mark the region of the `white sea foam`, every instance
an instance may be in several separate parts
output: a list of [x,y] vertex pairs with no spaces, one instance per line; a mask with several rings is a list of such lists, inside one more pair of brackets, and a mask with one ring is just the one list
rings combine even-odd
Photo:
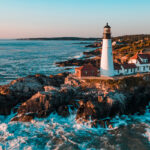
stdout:
[[82,54],[84,53],[80,53],[80,54],[73,57],[74,58],[80,59],[79,58],[81,59],[84,55]]
[[[48,117],[43,119],[37,118],[36,118],[30,123],[10,122],[11,118],[16,114],[12,114],[7,117],[1,116],[0,117],[1,121],[0,126],[0,146],[4,149],[34,149],[38,150],[41,149],[57,149],[62,148],[66,145],[70,145],[72,148],[77,146],[81,149],[92,149],[93,147],[93,143],[99,140],[102,142],[107,141],[109,144],[109,133],[107,137],[107,133],[112,131],[119,130],[121,131],[115,135],[111,135],[117,138],[121,138],[122,134],[122,130],[120,128],[120,126],[128,126],[128,124],[135,124],[135,128],[137,123],[138,124],[142,123],[145,127],[145,133],[141,133],[145,139],[146,138],[150,141],[150,112],[148,108],[144,115],[130,115],[132,116],[122,115],[121,117],[117,116],[113,119],[111,120],[113,128],[113,129],[99,127],[97,128],[91,128],[90,123],[80,124],[78,124],[75,120],[76,115],[74,111],[70,110],[71,114],[68,118],[64,118],[58,115],[53,113]],[[105,147],[106,149],[106,145],[104,144],[101,148]],[[97,148],[100,148],[100,145],[96,145]]]
[[[6,122],[0,124],[0,134],[3,139],[0,143],[1,148],[12,149],[46,149],[58,149],[62,147],[67,144],[67,145],[71,145],[72,147],[77,146],[81,149],[94,149],[92,145],[93,142],[98,140],[100,138],[101,141],[107,141],[108,143],[109,135],[108,137],[106,136],[108,131],[119,129],[120,126],[127,126],[129,121],[130,123],[135,123],[133,119],[135,118],[135,121],[141,122],[145,122],[147,125],[147,121],[150,120],[148,116],[149,112],[147,111],[144,115],[140,116],[136,115],[130,116],[125,116],[125,115],[120,117],[116,116],[112,121],[114,123],[112,123],[114,128],[112,129],[105,129],[100,127],[98,128],[91,128],[88,123],[83,125],[81,124],[77,124],[75,120],[75,114],[71,115],[67,118],[64,118],[56,114],[51,114],[48,118],[42,119],[37,118],[35,119],[30,123],[8,122],[12,116],[12,115],[8,116],[7,118],[3,118],[3,122]],[[149,126],[147,126],[144,137],[148,138],[149,141],[150,139],[150,133]],[[118,138],[119,136],[120,132],[119,134],[118,132]]]
[[150,127],[149,125],[146,129],[145,133],[142,135],[147,138],[150,143]]

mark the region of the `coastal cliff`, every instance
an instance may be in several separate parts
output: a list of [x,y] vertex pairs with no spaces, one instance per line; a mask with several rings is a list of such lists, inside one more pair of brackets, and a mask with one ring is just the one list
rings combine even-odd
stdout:
[[148,106],[150,99],[150,74],[140,74],[142,75],[137,75],[125,77],[110,79],[79,79],[75,78],[72,76],[68,76],[66,79],[66,83],[73,86],[77,87],[80,85],[84,92],[82,93],[87,96],[83,98],[79,101],[79,105],[80,105],[78,109],[76,118],[78,122],[82,123],[93,120],[92,121],[92,125],[96,126],[99,124],[103,124],[104,126],[104,119],[108,123],[111,119],[117,115],[131,115],[136,113],[139,114],[143,114],[145,111],[146,106]]
[[10,84],[6,85],[0,86],[0,115],[9,115],[12,111],[17,113],[15,117],[11,121],[30,121],[36,117],[41,118],[49,116],[52,113],[56,113],[64,117],[68,117],[72,113],[76,113],[76,119],[78,123],[84,123],[90,121],[91,125],[96,127],[99,124],[105,127],[106,123],[111,128],[111,119],[117,115],[121,115],[125,114],[128,115],[138,113],[139,115],[144,113],[146,106],[148,106],[150,99],[150,74],[145,74],[134,76],[125,77],[113,79],[83,79],[85,80],[75,78],[72,74],[68,75],[68,73],[63,73],[58,75],[49,77],[41,75],[29,76],[12,81]]

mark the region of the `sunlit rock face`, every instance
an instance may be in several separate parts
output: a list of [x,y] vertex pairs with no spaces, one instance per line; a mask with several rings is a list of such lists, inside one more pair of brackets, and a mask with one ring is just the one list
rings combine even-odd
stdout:
[[80,123],[85,124],[83,123],[91,121],[91,125],[96,126],[104,124],[107,120],[107,125],[111,125],[111,123],[109,123],[110,120],[117,115],[121,116],[121,115],[125,114],[128,115],[132,115],[136,113],[143,114],[145,113],[146,106],[148,106],[149,102],[150,95],[149,90],[147,87],[140,87],[133,92],[133,91],[129,93],[121,92],[117,91],[113,92],[109,92],[108,94],[104,95],[103,94],[97,97],[90,97],[90,95],[86,98],[82,100],[79,101],[79,106],[76,117],[77,122]]
[[75,101],[76,93],[77,93],[75,88],[70,87],[62,87],[58,89],[53,87],[53,88],[49,86],[45,88],[46,91],[39,92],[34,95],[29,99],[25,102],[21,104],[22,105],[18,108],[17,115],[11,120],[14,121],[31,121],[34,117],[43,118],[47,117],[48,116],[53,112],[57,112],[60,115],[64,117],[70,116],[69,115],[69,106],[72,106],[73,109],[77,106],[73,106],[74,105],[78,102]]
[[[93,98],[89,98],[79,101],[79,107],[77,112],[76,119],[78,123],[82,123],[90,121],[92,122],[92,125],[96,126],[99,124],[106,124],[104,123],[106,120],[108,121],[110,120],[106,118],[113,117],[117,114],[121,114],[125,111],[126,107],[126,102],[128,95],[122,93],[116,92],[110,92],[106,95],[103,95],[103,94],[97,97]],[[106,123],[109,124],[108,122]]]
[[29,76],[12,81],[10,84],[6,85],[0,86],[0,114],[3,115],[9,115],[11,111],[12,108],[18,104],[19,104],[29,99],[30,98],[39,91],[44,91],[44,87],[49,86],[53,86],[60,87],[60,85],[64,83],[64,80],[68,73],[63,73],[58,75],[47,77],[49,76],[41,75],[37,75]]
[[[68,117],[71,113],[70,109],[75,110],[76,120],[79,123],[83,123],[91,121],[91,125],[95,126],[95,127],[99,124],[104,124],[104,126],[107,121],[107,125],[111,125],[110,119],[118,115],[139,113],[142,114],[145,112],[145,107],[148,105],[150,96],[149,75],[144,75],[141,77],[132,77],[124,78],[116,80],[105,80],[97,81],[76,79],[71,75],[67,76],[67,73],[49,77],[41,75],[30,76],[12,81],[9,85],[1,86],[0,89],[1,93],[0,96],[0,100],[1,106],[0,113],[6,115],[10,114],[11,110],[15,110],[16,116],[11,121],[20,121],[27,122],[32,120],[37,117],[42,118],[48,117],[51,113],[56,113],[61,116]],[[100,83],[100,86],[95,86]],[[17,108],[13,107],[17,105]]]

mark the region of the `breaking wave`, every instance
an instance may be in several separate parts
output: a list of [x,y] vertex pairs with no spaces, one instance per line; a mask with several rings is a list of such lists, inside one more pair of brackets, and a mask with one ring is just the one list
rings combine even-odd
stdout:
[[16,114],[12,114],[7,117],[2,116],[0,117],[1,121],[0,126],[0,149],[25,149],[32,150],[37,149],[35,150],[46,149],[83,149],[81,150],[89,149],[122,149],[127,146],[127,149],[131,149],[137,145],[144,147],[148,149],[150,146],[149,144],[150,140],[150,110],[148,107],[145,114],[140,116],[141,115],[124,116],[118,117],[118,116],[111,120],[113,127],[112,129],[99,127],[97,128],[92,128],[88,123],[83,125],[76,123],[75,118],[75,114],[70,115],[68,118],[64,118],[53,113],[47,118],[42,119],[36,118],[32,122],[28,123],[14,122],[10,122],[11,118]]

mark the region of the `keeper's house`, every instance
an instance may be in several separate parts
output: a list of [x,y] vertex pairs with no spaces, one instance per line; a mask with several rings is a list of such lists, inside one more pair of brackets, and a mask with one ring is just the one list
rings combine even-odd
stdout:
[[150,72],[150,54],[145,54],[141,53],[137,54],[139,53],[135,54],[133,57],[132,56],[128,62],[129,64],[134,63],[135,64],[137,68],[137,72],[139,73],[142,72],[140,73],[145,72]]
[[129,59],[128,63],[119,64],[115,63],[114,65],[115,75],[127,75],[139,73],[143,73],[150,72],[150,54],[136,53],[138,54],[136,54],[132,57]]

